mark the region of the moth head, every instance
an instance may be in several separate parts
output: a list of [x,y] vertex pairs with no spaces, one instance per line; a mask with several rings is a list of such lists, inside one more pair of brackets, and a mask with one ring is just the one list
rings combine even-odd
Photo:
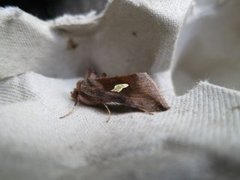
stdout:
[[71,96],[73,99],[77,99],[77,98],[81,90],[81,85],[82,81],[78,81],[80,82],[77,82],[76,88],[73,88],[75,89],[71,92]]
[[75,87],[74,89],[71,93],[71,96],[73,99],[77,99],[79,93],[77,89]]

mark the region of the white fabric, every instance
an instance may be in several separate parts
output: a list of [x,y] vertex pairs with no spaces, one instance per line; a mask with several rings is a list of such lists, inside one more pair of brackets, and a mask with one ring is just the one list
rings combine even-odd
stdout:
[[240,12],[239,8],[240,2],[235,0],[227,1],[229,0],[198,0],[190,11],[187,20],[186,18],[187,23],[183,27],[182,32],[177,45],[175,61],[175,70],[172,71],[176,92],[179,94],[184,94],[187,89],[191,89],[198,80],[207,79],[212,83],[240,91],[240,83],[239,79],[240,75],[240,65],[239,61],[240,53],[239,49],[240,45],[239,30],[240,22],[239,15],[240,17]]
[[[239,33],[232,30],[239,26],[239,0],[217,1],[164,0],[146,1],[115,0],[110,1],[105,11],[97,16],[93,11],[87,15],[73,16],[67,15],[51,21],[42,21],[16,8],[0,9],[0,169],[0,179],[7,179],[161,179],[236,179],[240,177],[240,138],[240,86],[238,78],[240,72],[239,53],[237,49],[239,45]],[[72,115],[64,119],[58,119],[74,105],[68,94],[89,66],[95,67],[98,71],[114,75],[143,71],[148,71],[164,92],[170,105],[170,110],[149,115],[141,112],[113,113],[110,122],[106,124],[107,116],[106,110],[81,105],[77,107]],[[69,38],[75,42],[77,48],[69,48]],[[207,79],[209,82],[203,81],[193,88],[198,81]],[[174,96],[174,88],[177,94],[185,94],[181,96]],[[221,86],[214,85],[210,81]]]

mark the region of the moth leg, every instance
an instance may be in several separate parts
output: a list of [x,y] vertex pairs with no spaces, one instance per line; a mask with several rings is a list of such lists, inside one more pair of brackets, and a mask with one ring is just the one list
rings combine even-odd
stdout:
[[108,118],[106,122],[108,123],[110,120],[111,116],[111,112],[107,105],[105,104],[103,104],[107,110],[108,112]]
[[58,118],[62,119],[72,114],[75,108],[75,106],[76,106],[78,101],[76,99],[74,105],[72,108],[69,112],[64,115]]

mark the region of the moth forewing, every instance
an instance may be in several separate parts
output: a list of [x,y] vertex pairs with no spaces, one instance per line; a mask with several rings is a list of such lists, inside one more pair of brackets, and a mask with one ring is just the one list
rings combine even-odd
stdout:
[[158,102],[160,108],[161,106],[162,108],[162,110],[166,110],[170,108],[164,97],[162,92],[161,91],[161,90],[153,80],[147,73],[141,73],[141,78],[143,81],[141,83],[142,86],[145,86],[146,91],[147,89],[147,94],[152,96],[155,102]]
[[[169,107],[166,102],[162,95],[157,86],[151,78],[147,73],[138,73],[125,76],[119,76],[107,78],[108,77],[84,80],[81,87],[81,92],[92,98],[97,100],[100,104],[107,104],[112,102],[121,104],[138,109],[142,111],[152,112],[159,111],[163,111],[168,109]],[[115,87],[119,85],[122,87]]]

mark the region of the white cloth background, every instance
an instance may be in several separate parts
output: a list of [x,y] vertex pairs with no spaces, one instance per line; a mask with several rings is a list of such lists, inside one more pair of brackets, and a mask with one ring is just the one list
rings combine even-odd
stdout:
[[[16,8],[0,9],[0,169],[0,179],[190,179],[235,179],[239,177],[240,157],[240,93],[239,74],[240,67],[238,50],[240,42],[237,27],[240,27],[239,16],[239,0],[219,1],[163,0],[147,1],[115,0],[109,2],[105,12],[96,16],[93,11],[87,15],[73,16],[67,15],[51,21],[42,21]],[[113,113],[110,122],[106,123],[107,115],[105,111],[92,107],[78,106],[72,115],[64,119],[58,119],[71,108],[73,103],[69,96],[70,92],[89,66],[95,67],[99,71],[114,75],[143,71],[147,71],[155,80],[164,92],[171,107],[168,111],[150,115],[139,112]],[[76,48],[68,48],[70,38],[77,44]],[[174,88],[177,94],[185,94],[181,96],[174,96]],[[206,79],[210,82],[201,81],[197,86],[198,81]]]

